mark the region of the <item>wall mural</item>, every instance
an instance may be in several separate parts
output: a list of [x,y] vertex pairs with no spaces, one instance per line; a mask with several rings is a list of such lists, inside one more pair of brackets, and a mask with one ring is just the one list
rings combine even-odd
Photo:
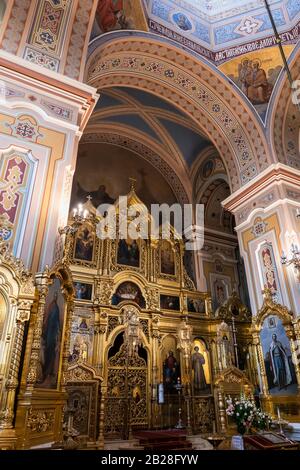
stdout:
[[54,278],[52,285],[49,288],[45,304],[42,333],[40,360],[40,365],[39,376],[37,382],[37,387],[42,388],[53,389],[57,387],[57,384],[59,369],[62,336],[65,316],[65,300],[61,288],[61,282],[58,278]]
[[261,248],[259,253],[261,268],[263,276],[263,282],[271,291],[273,295],[274,300],[279,303],[282,303],[282,299],[280,287],[278,278],[278,274],[274,254],[273,248],[271,243],[265,243]]
[[146,30],[146,21],[143,12],[143,8],[140,2],[135,1],[137,0],[99,0],[96,14],[96,18],[92,33],[92,39],[103,33],[116,30],[133,29]]
[[113,304],[111,305],[117,305],[122,302],[127,300],[128,301],[132,301],[138,304],[141,308],[145,308],[146,306],[145,300],[142,293],[140,289],[137,285],[132,282],[123,282],[123,283],[119,285],[115,293],[113,294],[111,303]]
[[290,345],[287,335],[281,320],[277,315],[270,315],[265,320],[260,335],[261,343],[263,351],[264,359],[269,391],[271,395],[288,395],[297,393],[297,383],[294,366],[292,360]]
[[152,204],[160,204],[164,202],[171,205],[177,201],[171,188],[160,172],[145,160],[129,150],[108,144],[100,143],[90,143],[88,144],[80,144],[79,151],[73,183],[70,210],[77,206],[78,203],[84,203],[89,194],[92,198],[91,202],[96,209],[101,204],[112,204],[117,200],[119,196],[126,195],[130,192],[129,178],[134,178],[136,181],[136,192],[138,196],[150,210]]
[[[282,61],[278,47],[273,47],[266,50],[251,52],[242,56],[222,64],[219,68],[224,73],[238,86],[253,105],[263,120],[265,117],[268,105],[274,86],[283,66]],[[287,58],[292,51],[294,46],[285,46],[284,50]]]

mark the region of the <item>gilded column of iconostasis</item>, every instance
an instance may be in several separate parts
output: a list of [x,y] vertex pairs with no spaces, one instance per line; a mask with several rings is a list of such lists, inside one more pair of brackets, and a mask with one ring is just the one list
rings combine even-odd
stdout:
[[[37,287],[36,293],[27,291],[28,297],[26,304],[22,291],[22,283],[26,280],[22,273],[22,263],[34,273],[41,271],[43,279],[48,279],[48,274],[44,272],[46,265],[53,266],[54,255],[62,257],[63,241],[57,229],[67,223],[72,181],[75,167],[79,137],[98,98],[96,90],[79,82],[83,73],[81,67],[85,60],[84,52],[89,36],[96,4],[89,2],[77,2],[23,2],[1,2],[0,19],[1,23],[0,42],[1,83],[0,92],[0,209],[1,223],[0,240],[5,246],[1,252],[5,262],[11,263],[14,274],[6,278],[12,280],[6,287],[8,298],[5,297],[6,311],[1,300],[1,434],[6,433],[6,444],[3,440],[3,446],[29,446],[49,439],[61,437],[61,422],[62,410],[65,400],[61,378],[64,372],[65,347],[68,343],[67,330],[67,316],[63,315],[64,305],[60,303],[54,321],[60,341],[55,366],[49,363],[49,349],[45,356],[40,345],[50,341],[45,332],[47,315],[44,311],[44,306],[48,308],[47,283],[38,291],[39,276],[34,282]],[[62,300],[58,293],[62,294],[71,309],[71,293],[64,290],[66,279],[61,279],[61,287],[57,289],[57,299],[52,296],[53,305]],[[82,37],[77,36],[76,58],[62,46],[75,40],[73,27],[76,22]],[[27,304],[35,295],[35,302],[31,315],[27,314]],[[25,360],[20,362],[24,338],[27,338]],[[27,405],[22,408],[21,393],[28,393]],[[49,377],[46,381],[45,371],[41,372],[41,364],[47,364]],[[91,12],[91,19],[84,17],[83,12]],[[36,393],[37,383],[42,384],[41,391]],[[18,388],[20,395],[16,407],[16,392]],[[13,276],[19,284],[18,290],[14,285]],[[33,401],[40,392],[40,401]],[[1,262],[1,276],[5,267]],[[22,372],[22,386],[18,382]],[[17,313],[19,303],[21,311]]]

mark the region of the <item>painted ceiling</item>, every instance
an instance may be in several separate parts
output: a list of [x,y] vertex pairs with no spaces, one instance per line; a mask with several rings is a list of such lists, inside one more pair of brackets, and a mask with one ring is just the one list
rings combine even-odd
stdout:
[[[264,0],[144,0],[149,18],[149,26],[152,31],[168,37],[204,55],[215,62],[219,62],[230,57],[223,57],[217,53],[225,49],[243,45],[251,42],[273,37],[273,31]],[[268,0],[279,33],[286,33],[283,39],[284,43],[296,42],[299,36],[299,30],[293,30],[300,20],[300,0]],[[273,45],[266,42],[266,46]],[[260,47],[264,46],[263,42]]]
[[211,144],[201,132],[197,125],[188,117],[171,104],[151,94],[132,88],[113,88],[101,92],[99,100],[90,122],[91,124],[98,123],[114,124],[117,126],[123,126],[130,129],[134,132],[139,132],[142,139],[144,134],[147,138],[152,139],[179,160],[183,162],[187,169],[191,168],[199,153]]

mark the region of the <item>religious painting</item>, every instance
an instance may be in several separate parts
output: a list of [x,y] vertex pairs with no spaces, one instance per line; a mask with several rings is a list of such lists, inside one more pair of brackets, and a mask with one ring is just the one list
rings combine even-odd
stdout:
[[136,0],[99,0],[96,15],[96,21],[101,33],[103,33],[115,30],[126,29],[145,29],[146,24],[142,9],[140,2],[136,2]]
[[[97,189],[92,189],[88,190],[82,186],[78,180],[75,195],[73,199],[73,205],[76,205],[76,201],[78,203],[88,198],[97,210],[100,205],[114,204],[115,200],[111,197],[106,188],[105,184],[100,183]],[[104,214],[99,210],[102,216]]]
[[4,331],[4,326],[6,315],[7,307],[5,299],[1,293],[0,294],[0,340],[2,339],[3,329]]
[[264,358],[265,368],[270,395],[289,395],[297,393],[297,383],[294,365],[292,359],[290,344],[284,327],[280,318],[274,314],[265,319],[260,335],[261,342]]
[[169,241],[163,240],[161,244],[160,253],[160,270],[162,274],[171,275],[175,275],[175,255],[171,245]]
[[146,308],[146,303],[142,293],[140,289],[137,285],[132,282],[124,282],[119,285],[115,293],[113,294],[111,304],[116,305],[124,301],[131,301],[136,303],[142,308]]
[[[238,86],[253,105],[261,117],[264,119],[269,101],[277,79],[282,69],[282,61],[278,47],[273,47],[265,50],[251,52],[227,62],[223,64],[219,67],[221,71],[225,73]],[[284,46],[284,50],[287,58],[293,50],[293,46]]]
[[216,279],[213,285],[213,290],[212,295],[213,293],[213,307],[215,310],[221,306],[222,306],[225,301],[227,300],[228,296],[228,286],[225,280],[221,279]]
[[207,349],[204,341],[198,338],[196,338],[193,343],[191,358],[192,381],[194,393],[196,395],[206,394],[210,392],[210,385],[211,381],[210,372],[209,357]]
[[203,179],[208,179],[212,174],[215,166],[214,159],[207,159],[203,164],[201,168],[201,174]]
[[62,292],[62,288],[60,279],[54,278],[53,282],[49,288],[45,304],[42,331],[39,377],[38,379],[37,386],[41,388],[54,389],[58,386],[57,385],[60,361],[63,329],[65,316],[65,300]]
[[73,338],[72,343],[70,347],[70,352],[68,360],[69,363],[73,363],[78,361],[79,359],[84,362],[86,362],[88,358],[90,351],[92,347],[90,343],[89,337],[84,333],[88,332],[88,325],[87,320],[81,318],[79,327],[78,327],[80,334]]
[[205,313],[206,309],[205,308],[205,301],[204,299],[188,298],[187,300],[187,304],[188,312],[197,313]]
[[186,31],[190,31],[194,28],[193,27],[191,20],[183,13],[181,12],[177,12],[172,15],[172,17],[174,22],[181,30]]
[[78,330],[84,330],[82,331],[87,332],[89,328],[88,324],[88,320],[85,318],[81,318],[79,322],[78,328],[80,329]]
[[92,292],[93,286],[92,284],[77,282],[74,283],[75,294],[75,298],[78,300],[91,300],[92,298]]
[[179,297],[175,296],[165,295],[160,295],[160,308],[163,309],[171,310],[180,311],[180,301]]
[[88,228],[84,226],[79,230],[75,240],[74,259],[89,262],[93,262],[93,256],[95,237]]
[[170,350],[167,355],[164,361],[163,366],[163,373],[164,385],[165,393],[168,394],[177,393],[176,388],[175,388],[180,378],[180,371],[179,362],[175,356],[174,351]]
[[259,256],[263,278],[263,282],[266,287],[271,290],[274,300],[279,303],[282,303],[281,291],[280,289],[277,268],[274,253],[273,247],[271,243],[266,242],[262,246],[259,252]]
[[117,259],[117,263],[123,265],[134,267],[140,267],[140,251],[139,246],[137,240],[127,239],[123,239],[119,240],[118,246]]

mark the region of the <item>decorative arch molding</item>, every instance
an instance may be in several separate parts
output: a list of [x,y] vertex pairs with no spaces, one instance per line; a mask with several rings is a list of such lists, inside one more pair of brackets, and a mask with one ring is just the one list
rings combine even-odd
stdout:
[[257,117],[233,86],[229,86],[224,76],[203,59],[195,58],[172,44],[167,44],[143,33],[143,37],[135,37],[107,35],[106,43],[100,43],[89,58],[87,66],[86,79],[89,84],[96,87],[100,90],[112,86],[137,88],[157,95],[176,106],[198,123],[201,129],[213,142],[226,161],[231,175],[231,186],[233,191],[245,184],[257,175],[271,163],[272,157],[269,153],[262,125]]
[[[268,131],[268,140],[270,141],[273,152],[277,161],[299,168],[300,166],[297,162],[299,159],[299,135],[300,115],[299,108],[292,103],[292,92],[287,75],[284,69],[283,69],[273,91],[270,105],[269,106],[266,122],[266,128]],[[300,77],[300,43],[298,43],[295,48],[288,61],[292,79],[297,81]],[[296,159],[289,158],[290,150],[295,150],[296,154]],[[292,123],[290,118],[293,113],[296,117],[296,122]],[[292,127],[297,127],[297,133],[293,132]],[[292,144],[293,149],[289,148]]]
[[92,127],[91,126],[86,130],[80,142],[81,144],[92,143],[106,143],[121,147],[132,151],[145,160],[157,169],[171,186],[179,203],[186,204],[190,202],[191,196],[191,190],[188,176],[183,174],[183,170],[179,170],[177,165],[170,161],[172,159],[165,150],[161,148],[157,148],[158,145],[156,141],[151,142],[149,138],[147,140],[145,135],[141,133],[141,138],[138,138],[138,132],[132,133],[127,129],[118,125],[107,126],[106,124],[101,125],[97,125]]

